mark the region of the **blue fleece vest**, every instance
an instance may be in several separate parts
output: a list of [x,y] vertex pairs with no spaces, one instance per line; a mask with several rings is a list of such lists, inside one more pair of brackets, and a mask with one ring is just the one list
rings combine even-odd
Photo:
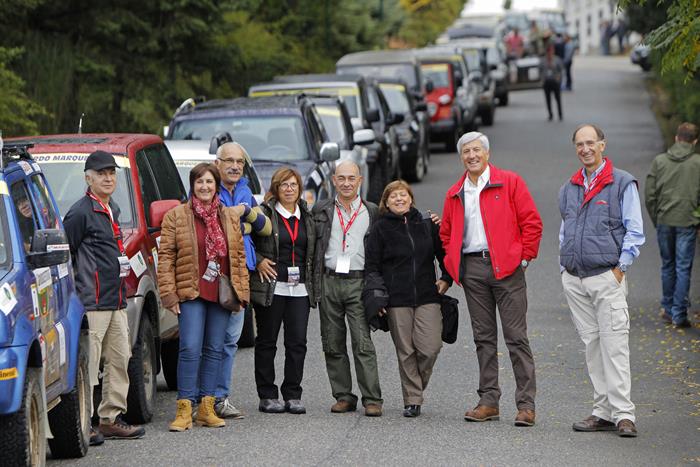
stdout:
[[[236,185],[232,194],[221,184],[219,194],[222,204],[227,207],[232,207],[242,204],[251,207],[258,206],[250,189],[246,178],[242,177]],[[246,256],[246,262],[247,268],[251,271],[256,270],[256,260],[255,249],[253,241],[249,234],[244,234],[243,237]],[[243,222],[241,222],[241,231],[243,231]]]
[[620,257],[623,239],[626,232],[622,219],[621,204],[624,192],[628,185],[636,180],[632,175],[625,171],[613,167],[613,182],[605,187],[582,207],[584,188],[569,181],[561,188],[559,196],[560,211],[564,224],[564,234],[560,249],[560,263],[570,274],[583,278],[598,275],[616,266]]

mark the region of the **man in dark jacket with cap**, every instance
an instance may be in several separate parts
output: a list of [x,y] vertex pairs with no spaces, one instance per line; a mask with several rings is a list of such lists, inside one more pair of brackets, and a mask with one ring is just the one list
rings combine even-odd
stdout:
[[116,161],[112,155],[103,151],[96,151],[88,156],[85,165],[85,178],[88,188],[85,195],[70,208],[63,221],[68,238],[75,271],[76,289],[85,308],[89,324],[90,352],[89,372],[91,392],[88,400],[92,401],[92,388],[99,383],[98,379],[100,360],[104,358],[104,371],[102,400],[97,412],[100,418],[99,431],[91,430],[91,445],[100,444],[103,436],[108,439],[130,439],[141,438],[145,432],[144,427],[128,425],[120,417],[127,411],[127,397],[129,386],[128,365],[131,354],[128,327],[125,279],[131,271],[118,220],[120,211],[118,205],[110,198],[116,188]]
[[657,230],[657,238],[662,261],[661,275],[662,283],[661,318],[679,328],[690,327],[688,315],[690,280],[700,219],[692,214],[700,207],[700,154],[695,152],[695,145],[698,140],[698,127],[690,123],[683,123],[678,127],[674,145],[654,159],[645,185],[645,201],[647,210]]

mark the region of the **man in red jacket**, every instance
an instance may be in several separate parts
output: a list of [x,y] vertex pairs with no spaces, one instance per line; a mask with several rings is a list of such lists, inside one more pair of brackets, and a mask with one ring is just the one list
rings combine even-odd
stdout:
[[527,304],[525,269],[537,255],[542,233],[542,222],[533,200],[523,179],[515,173],[503,170],[489,163],[489,140],[480,132],[469,132],[459,139],[457,148],[466,171],[446,194],[440,234],[446,253],[444,263],[451,277],[464,288],[470,314],[480,373],[478,393],[480,397],[478,405],[465,413],[465,420],[479,422],[499,419],[499,401],[501,393],[498,382],[497,331],[496,309],[498,305],[506,345],[509,351],[517,386],[515,397],[518,411],[515,420],[515,426],[533,426],[535,421],[535,394],[536,390],[534,362],[528,339],[526,318]]

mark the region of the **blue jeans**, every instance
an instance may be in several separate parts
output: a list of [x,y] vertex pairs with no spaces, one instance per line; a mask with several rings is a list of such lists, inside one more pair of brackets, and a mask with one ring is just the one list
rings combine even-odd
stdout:
[[222,357],[215,393],[216,398],[225,398],[229,396],[230,386],[233,367],[236,352],[238,347],[237,343],[241,335],[245,319],[245,310],[237,313],[231,313],[226,330]]
[[224,309],[217,303],[211,302],[199,298],[180,303],[179,326],[179,352],[177,373],[178,393],[178,399],[188,399],[195,403],[198,395],[207,396],[214,395],[221,364],[226,330],[231,313]]
[[662,306],[675,324],[679,324],[687,320],[687,310],[690,304],[689,297],[690,279],[695,251],[697,235],[697,227],[676,227],[665,225],[657,225],[657,236],[662,262],[661,274],[662,286]]

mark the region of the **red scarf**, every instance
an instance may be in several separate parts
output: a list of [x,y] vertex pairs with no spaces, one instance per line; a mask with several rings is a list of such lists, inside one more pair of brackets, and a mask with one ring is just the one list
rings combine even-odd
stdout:
[[[582,204],[582,207],[584,205],[598,194],[606,185],[613,183],[613,164],[608,158],[604,158],[605,164],[602,171],[593,179],[589,181],[588,189],[585,194]],[[577,170],[571,177],[571,183],[577,185],[584,186],[584,179],[583,170]]]
[[204,223],[206,228],[205,243],[206,258],[208,261],[215,260],[219,257],[225,257],[227,250],[224,234],[219,221],[219,214],[218,209],[220,205],[219,195],[215,195],[212,201],[209,205],[205,205],[202,201],[193,196],[192,199],[192,207],[195,216],[201,219]]

